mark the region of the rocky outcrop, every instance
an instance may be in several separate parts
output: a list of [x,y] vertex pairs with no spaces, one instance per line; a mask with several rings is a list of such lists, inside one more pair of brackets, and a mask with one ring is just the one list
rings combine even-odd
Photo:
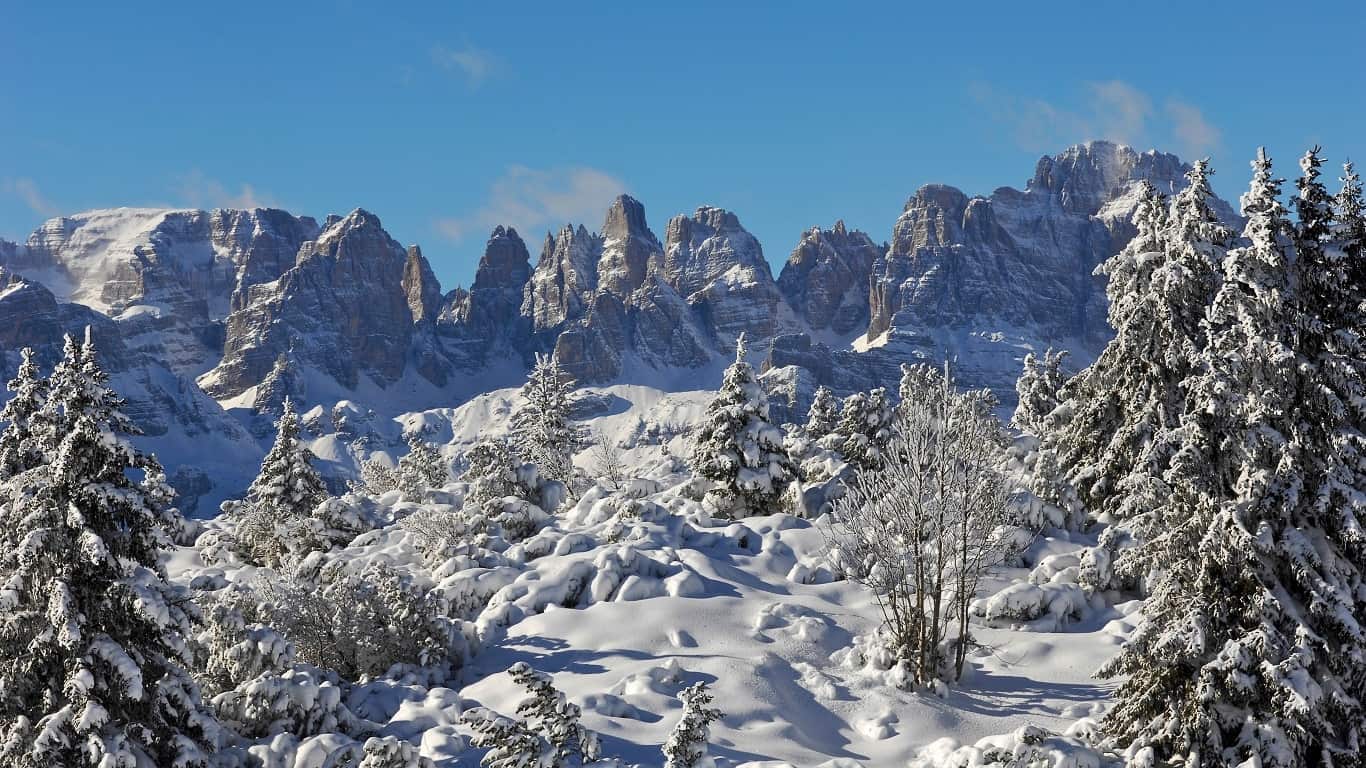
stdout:
[[443,304],[443,298],[439,284],[428,262],[423,256],[419,247],[414,245],[408,248],[401,283],[413,322],[429,324],[435,323]]
[[624,300],[643,285],[652,266],[658,266],[662,260],[663,248],[656,236],[647,226],[644,205],[627,195],[620,195],[614,200],[607,213],[601,233],[601,253],[597,266],[598,288]]
[[524,295],[531,274],[530,257],[524,242],[514,228],[497,226],[489,237],[476,271],[475,280],[468,291],[456,290],[444,298],[437,331],[442,343],[460,369],[473,372],[496,356],[514,355],[530,357],[531,325],[521,313]]
[[742,332],[752,338],[771,338],[782,319],[778,310],[782,298],[757,239],[742,227],[736,214],[714,207],[701,207],[690,217],[680,215],[671,219],[666,230],[665,251],[660,276],[699,313],[705,331],[724,349],[732,348],[735,338]]
[[598,287],[598,262],[602,248],[602,238],[589,232],[582,226],[565,225],[554,237],[547,235],[539,261],[526,286],[521,311],[523,315],[529,318],[535,331],[553,331],[567,321],[583,317]]
[[[1137,186],[1144,180],[1171,194],[1183,188],[1186,166],[1174,155],[1152,152],[1138,153],[1128,147],[1099,141],[1073,147],[1057,156],[1042,158],[1025,190],[999,188],[989,198],[971,197],[952,187],[928,184],[912,196],[895,226],[888,254],[874,265],[868,336],[871,340],[894,327],[912,330],[932,328],[1023,329],[1046,341],[1095,348],[1111,335],[1106,323],[1103,283],[1092,275],[1095,266],[1119,250],[1133,233],[1128,223],[1137,202]],[[1220,211],[1231,221],[1237,217],[1221,202]]]
[[866,234],[858,230],[848,231],[841,220],[830,229],[813,228],[804,233],[785,264],[777,281],[778,287],[789,304],[814,332],[828,331],[842,337],[866,330],[869,322],[869,295],[871,271],[875,261],[883,255],[883,249]]
[[359,209],[333,223],[315,240],[301,245],[294,265],[274,282],[252,285],[234,294],[227,324],[223,361],[199,382],[215,398],[233,397],[264,381],[281,355],[290,351],[298,363],[324,372],[348,390],[357,387],[363,374],[381,387],[396,382],[406,370],[415,329],[423,313],[435,310],[439,287],[419,251],[407,251],[384,231],[378,217]]

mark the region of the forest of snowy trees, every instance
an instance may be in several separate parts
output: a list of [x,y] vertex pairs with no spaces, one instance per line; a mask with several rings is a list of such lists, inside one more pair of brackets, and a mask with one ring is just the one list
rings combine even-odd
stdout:
[[[385,685],[443,689],[522,618],[617,600],[706,596],[706,581],[678,550],[721,546],[751,553],[760,534],[742,524],[761,515],[808,519],[826,542],[819,562],[796,561],[788,577],[795,583],[852,582],[871,595],[883,625],[857,651],[887,669],[890,682],[918,695],[943,696],[966,675],[986,622],[1039,616],[1019,598],[1070,600],[1064,619],[1086,600],[1143,599],[1142,622],[1097,673],[1118,683],[1086,746],[1107,761],[1132,766],[1361,766],[1366,694],[1366,530],[1366,228],[1360,180],[1349,163],[1330,193],[1317,147],[1304,155],[1289,194],[1262,151],[1242,203],[1243,231],[1231,231],[1211,207],[1210,166],[1198,161],[1171,200],[1145,185],[1128,246],[1103,264],[1115,336],[1093,364],[1069,377],[1061,350],[1027,355],[1011,430],[998,419],[995,397],[955,386],[953,365],[903,364],[899,391],[816,392],[804,424],[776,424],[743,339],[682,452],[634,459],[574,418],[575,384],[552,357],[538,357],[502,435],[489,433],[455,456],[417,427],[406,433],[404,456],[370,458],[345,493],[334,495],[315,465],[295,403],[285,399],[273,443],[249,489],[209,523],[182,520],[157,460],[133,447],[135,431],[89,337],[68,340],[62,358],[46,376],[26,349],[0,422],[0,760],[5,766],[403,768],[430,765],[437,725],[402,736],[381,727],[377,692]],[[521,660],[505,670],[524,697],[514,712],[450,702],[458,717],[439,728],[488,768],[620,765],[552,676]],[[654,764],[680,768],[709,766],[710,728],[726,719],[705,679],[669,674],[679,710]],[[1096,536],[1066,577],[985,592],[987,581],[1048,529]],[[1044,758],[1024,747],[975,764],[1034,766]],[[166,562],[178,551],[197,563],[185,584],[171,578]]]

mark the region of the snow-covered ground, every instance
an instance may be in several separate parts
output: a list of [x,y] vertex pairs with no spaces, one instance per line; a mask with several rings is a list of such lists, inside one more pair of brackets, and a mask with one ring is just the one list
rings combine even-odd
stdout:
[[[688,438],[680,430],[698,419],[713,392],[668,393],[647,387],[617,386],[580,392],[588,428],[622,447],[633,481],[614,491],[602,480],[539,532],[497,554],[495,563],[425,559],[405,520],[426,510],[456,509],[465,489],[459,482],[420,505],[401,501],[395,492],[378,499],[380,526],[328,557],[353,574],[376,562],[396,567],[469,611],[472,655],[448,688],[381,680],[355,685],[346,700],[353,712],[380,725],[380,734],[412,741],[439,766],[474,766],[482,750],[467,748],[461,713],[479,705],[511,716],[525,694],[504,671],[519,661],[553,676],[554,684],[583,709],[583,724],[601,735],[604,754],[637,765],[661,765],[660,748],[681,714],[678,692],[698,681],[709,683],[725,718],[711,728],[711,754],[720,766],[905,766],[918,754],[936,766],[980,759],[980,751],[952,751],[988,738],[1019,748],[1027,726],[1058,735],[1101,712],[1113,683],[1092,676],[1133,627],[1136,602],[1113,607],[1102,597],[1081,595],[1074,566],[1095,537],[1057,532],[1036,536],[1013,567],[999,569],[984,586],[972,632],[983,647],[971,655],[964,679],[938,692],[906,690],[876,636],[881,615],[869,589],[838,577],[826,559],[828,521],[781,514],[727,521],[709,519],[684,462]],[[453,460],[481,438],[503,434],[517,393],[499,389],[458,407],[407,414],[382,431],[426,434]],[[172,576],[184,582],[250,581],[256,568],[204,564],[196,550],[183,547],[171,560]],[[345,736],[303,740],[319,760]],[[335,460],[343,451],[335,435],[314,439],[313,446]],[[591,471],[591,456],[585,451],[578,463]]]

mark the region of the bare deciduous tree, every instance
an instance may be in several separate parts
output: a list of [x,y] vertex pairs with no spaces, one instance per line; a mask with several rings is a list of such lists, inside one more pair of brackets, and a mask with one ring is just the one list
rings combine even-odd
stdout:
[[997,532],[1003,521],[1008,487],[999,470],[1006,435],[991,411],[996,402],[988,391],[957,392],[947,368],[943,373],[924,365],[907,367],[902,391],[914,394],[902,403],[898,426],[885,452],[885,465],[856,474],[843,498],[836,503],[828,533],[831,549],[850,577],[874,590],[896,650],[918,686],[943,678],[959,679],[972,643],[968,630],[969,605],[984,574],[1007,554]]

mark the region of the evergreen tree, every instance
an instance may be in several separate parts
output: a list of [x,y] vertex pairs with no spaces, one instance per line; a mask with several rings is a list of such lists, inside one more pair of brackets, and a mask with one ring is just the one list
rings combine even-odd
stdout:
[[552,356],[537,354],[535,365],[520,393],[524,400],[512,416],[512,436],[514,445],[521,454],[537,466],[545,477],[562,482],[571,493],[575,477],[573,458],[586,444],[584,430],[572,420],[570,410],[570,397],[574,383]]
[[1363,201],[1361,180],[1352,163],[1347,161],[1344,165],[1344,174],[1340,179],[1342,186],[1334,199],[1332,213],[1335,224],[1336,243],[1345,256],[1348,277],[1353,288],[1359,292],[1366,291],[1366,212]]
[[866,393],[856,392],[845,399],[836,432],[843,436],[840,446],[841,453],[849,464],[860,469],[876,468],[881,465],[884,450],[891,438],[895,410],[887,398],[885,388],[876,388]]
[[683,690],[680,695],[684,708],[682,716],[662,749],[666,760],[664,768],[706,768],[713,764],[707,754],[710,724],[722,718],[722,713],[717,709],[709,707],[714,698],[704,683],[699,682]]
[[300,422],[291,399],[286,398],[281,416],[277,423],[277,436],[243,502],[225,504],[225,511],[237,521],[235,536],[238,553],[252,563],[278,568],[282,565],[287,548],[284,535],[289,526],[309,516],[316,506],[328,497],[322,477],[312,465],[313,455],[301,438]]
[[1017,383],[1018,404],[1012,420],[1015,426],[1037,436],[1042,436],[1046,430],[1048,417],[1059,404],[1059,393],[1066,381],[1062,369],[1062,362],[1068,354],[1066,350],[1055,350],[1049,347],[1040,358],[1030,352],[1025,356],[1022,371]]
[[839,404],[830,389],[824,386],[819,386],[816,391],[814,398],[808,413],[808,419],[805,426],[807,434],[812,440],[818,440],[834,431],[837,427],[839,420]]
[[132,765],[205,766],[218,743],[218,723],[203,706],[199,689],[185,671],[192,661],[188,643],[197,614],[188,596],[168,582],[159,558],[180,526],[179,514],[170,504],[172,493],[155,458],[135,449],[127,438],[138,431],[121,411],[124,401],[108,387],[88,332],[82,345],[68,338],[63,359],[53,377],[51,394],[39,412],[50,443],[48,461],[7,480],[2,491],[18,546],[0,554],[0,757],[5,765],[22,768]]
[[17,475],[42,463],[44,459],[39,437],[34,435],[32,421],[46,403],[48,384],[39,374],[38,367],[33,358],[33,349],[25,347],[21,352],[21,363],[14,379],[7,383],[7,388],[13,395],[0,412],[0,421],[5,421],[5,428],[0,434],[0,479]]
[[448,463],[436,447],[424,440],[420,436],[414,435],[407,440],[409,452],[399,459],[396,474],[396,487],[402,492],[404,500],[419,501],[426,490],[443,487],[450,479]]
[[496,714],[486,708],[477,708],[464,713],[461,720],[474,731],[471,741],[472,746],[489,749],[480,761],[481,768],[542,768],[542,740],[523,721]]
[[578,706],[567,701],[565,695],[554,687],[549,675],[536,671],[525,663],[517,663],[507,670],[513,679],[527,690],[531,696],[518,707],[517,712],[528,724],[535,724],[549,747],[549,765],[553,768],[563,768],[573,761],[581,765],[596,760],[601,752],[597,735],[580,724],[581,711]]
[[720,390],[709,405],[696,437],[691,457],[695,473],[719,485],[708,494],[711,506],[718,511],[735,517],[774,511],[786,487],[796,476],[795,469],[783,446],[783,434],[770,421],[766,395],[751,366],[744,360],[745,344],[743,336],[738,340],[736,361],[726,370]]
[[[1287,243],[1314,231],[1321,206],[1307,206],[1308,219],[1292,239],[1266,154],[1259,151],[1251,188],[1244,200],[1247,246],[1231,250],[1225,263],[1225,280],[1207,313],[1209,343],[1188,388],[1190,401],[1167,478],[1173,494],[1163,528],[1141,550],[1156,572],[1143,624],[1102,675],[1127,674],[1105,723],[1128,746],[1131,764],[1300,766],[1358,764],[1366,659],[1366,545],[1356,518],[1365,484],[1340,462],[1343,450],[1355,438],[1344,433],[1345,410],[1327,418],[1310,393],[1324,388],[1323,371],[1308,363],[1305,330],[1313,294],[1293,294]],[[1300,189],[1313,199],[1312,179],[1301,179]],[[1306,177],[1317,165],[1305,162]]]
[[1188,185],[1173,200],[1168,214],[1161,213],[1161,197],[1149,187],[1134,218],[1138,233],[1128,246],[1099,269],[1110,277],[1111,320],[1117,332],[1095,363],[1064,387],[1067,409],[1058,439],[1059,454],[1082,500],[1091,511],[1108,519],[1135,519],[1130,527],[1143,536],[1170,492],[1162,479],[1174,450],[1173,431],[1180,425],[1185,406],[1185,381],[1198,369],[1205,344],[1204,313],[1218,285],[1217,265],[1231,236],[1210,207],[1209,167],[1206,161],[1197,161],[1186,175]]
[[467,468],[462,478],[469,484],[466,501],[473,504],[480,504],[509,496],[527,498],[532,491],[519,481],[519,468],[523,462],[510,445],[505,440],[485,439],[475,444],[466,455]]

